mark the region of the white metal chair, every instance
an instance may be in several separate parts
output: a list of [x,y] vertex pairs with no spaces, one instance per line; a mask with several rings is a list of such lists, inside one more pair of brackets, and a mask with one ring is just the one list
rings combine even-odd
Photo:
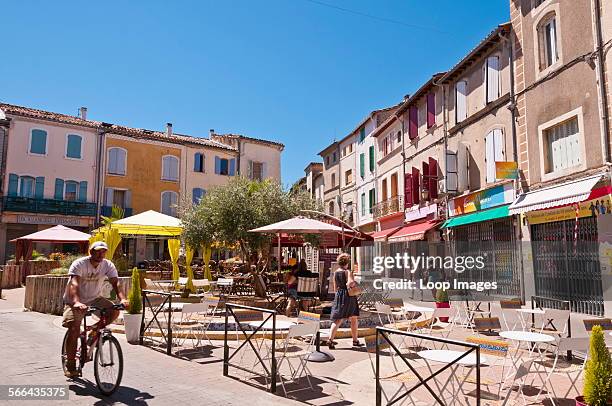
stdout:
[[192,279],[192,282],[194,287],[196,291],[205,291],[207,287],[210,288],[210,281],[207,279]]
[[505,406],[510,399],[512,390],[516,382],[520,381],[515,398],[515,400],[510,404],[517,405],[516,400],[520,394],[522,396],[523,404],[524,406],[527,405],[527,398],[523,392],[523,388],[525,384],[526,378],[530,372],[533,359],[527,359],[520,364],[517,368],[515,373],[512,374],[512,381],[509,387],[504,400],[501,406]]
[[534,331],[558,336],[559,337],[566,335],[567,332],[570,314],[570,310],[548,309],[544,309],[544,314],[538,317],[540,324],[540,326],[533,329]]
[[[509,343],[505,341],[479,336],[470,336],[466,338],[466,342],[478,345],[480,349],[480,354],[487,355],[487,359],[493,361],[487,361],[488,368],[481,380],[481,385],[487,386],[498,386],[498,390],[497,395],[499,396],[504,382],[506,363],[508,359],[509,347]],[[501,367],[501,375],[502,379],[492,379],[491,375],[493,371],[493,367],[499,366],[499,360],[502,360]],[[469,382],[476,383],[474,382],[468,380]]]
[[209,316],[209,307],[208,303],[185,303],[180,312],[180,318],[178,322],[173,323],[173,332],[178,333],[183,333],[184,337],[177,337],[177,345],[182,346],[188,338],[194,340],[193,347],[196,348],[201,344],[202,336],[206,338],[211,346],[212,343],[206,334],[210,323]]
[[[444,338],[448,338],[454,329],[455,323],[457,319],[456,314],[456,309],[450,308],[435,308],[432,317],[432,321],[427,330],[427,333],[430,335],[438,334]],[[441,321],[441,318],[447,318],[448,321],[446,322]],[[447,344],[443,344],[441,348],[449,346]]]
[[522,325],[522,321],[516,310],[522,308],[522,304],[521,299],[515,298],[516,299],[501,300],[497,303],[492,303],[492,306],[496,308],[499,306],[499,312],[502,321],[506,330],[515,330],[518,323]]
[[219,294],[228,295],[230,294],[233,288],[233,286],[234,280],[230,278],[218,278],[216,282],[216,287],[218,291]]

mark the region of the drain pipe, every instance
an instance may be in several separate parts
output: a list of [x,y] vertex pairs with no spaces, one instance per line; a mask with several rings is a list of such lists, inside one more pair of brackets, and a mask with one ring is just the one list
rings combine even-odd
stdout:
[[601,4],[600,0],[594,0],[597,48],[598,70],[599,79],[598,88],[600,94],[600,98],[602,106],[602,113],[604,137],[605,144],[604,153],[606,163],[611,162],[610,151],[610,131],[608,107],[608,103],[606,91],[606,81],[604,69],[604,60],[603,39],[601,17]]

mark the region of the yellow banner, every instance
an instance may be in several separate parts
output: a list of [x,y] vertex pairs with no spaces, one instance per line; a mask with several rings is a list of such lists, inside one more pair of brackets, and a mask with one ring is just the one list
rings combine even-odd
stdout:
[[511,161],[496,161],[495,164],[496,175],[496,179],[518,179],[518,163]]
[[[539,224],[543,223],[567,220],[576,218],[576,210],[575,205],[561,207],[545,210],[534,211],[526,213],[525,215],[529,224]],[[612,203],[610,195],[605,195],[598,198],[579,203],[579,208],[578,217],[584,217],[608,215],[612,213]]]

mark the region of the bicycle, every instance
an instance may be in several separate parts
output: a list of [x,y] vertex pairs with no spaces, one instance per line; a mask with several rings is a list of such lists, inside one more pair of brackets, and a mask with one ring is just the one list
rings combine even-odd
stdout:
[[[111,330],[106,328],[107,322],[106,309],[89,306],[83,319],[83,330],[78,337],[76,357],[78,377],[82,376],[82,371],[85,364],[93,359],[94,363],[94,374],[97,386],[102,394],[108,396],[115,392],[121,382],[123,370],[123,357],[121,348],[118,341],[112,334]],[[68,330],[64,337],[62,347],[62,366],[65,373],[67,359],[66,346],[68,335]],[[100,312],[100,320],[93,326],[87,326],[86,318],[96,312]],[[121,304],[114,304],[112,309],[117,310],[123,310],[126,308]],[[93,358],[92,356],[94,349],[96,350]]]

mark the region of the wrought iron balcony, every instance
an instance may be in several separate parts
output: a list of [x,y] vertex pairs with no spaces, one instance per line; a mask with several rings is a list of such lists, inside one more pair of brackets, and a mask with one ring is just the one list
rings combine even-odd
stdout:
[[377,204],[373,207],[373,215],[375,219],[382,217],[395,213],[402,212],[404,208],[404,200],[402,195],[398,195],[390,198],[381,202]]
[[[104,216],[111,216],[112,212],[112,206],[101,206],[101,215]],[[132,216],[133,212],[133,208],[123,208],[124,212],[124,217],[127,217]]]
[[83,216],[95,216],[96,212],[96,205],[92,203],[76,201],[71,201],[48,199],[41,199],[12,196],[7,196],[3,198],[3,210],[7,211],[29,213],[55,214],[60,215]]

